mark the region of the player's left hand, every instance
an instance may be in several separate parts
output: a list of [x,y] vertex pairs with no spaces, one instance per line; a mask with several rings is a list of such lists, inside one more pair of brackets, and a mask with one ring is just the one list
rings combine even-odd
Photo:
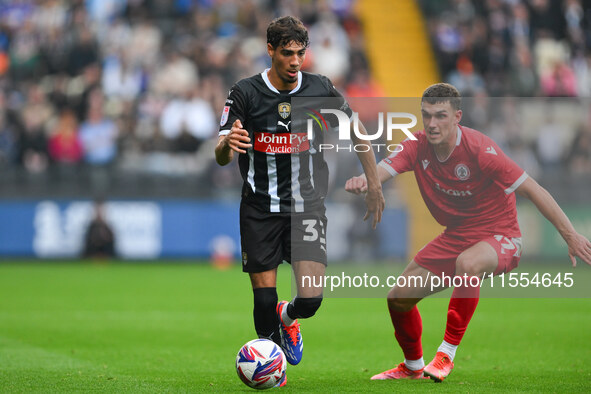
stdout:
[[346,192],[357,194],[366,193],[368,188],[366,179],[365,175],[353,177],[346,181],[345,188]]
[[376,229],[377,225],[381,220],[383,212],[385,208],[385,200],[383,196],[381,185],[378,187],[372,188],[368,188],[365,200],[367,208],[367,211],[363,219],[364,221],[373,216],[372,224],[372,228]]
[[568,253],[574,268],[576,265],[576,257],[578,257],[591,266],[591,242],[585,237],[579,233],[575,233],[572,237],[568,238],[567,242],[568,246]]

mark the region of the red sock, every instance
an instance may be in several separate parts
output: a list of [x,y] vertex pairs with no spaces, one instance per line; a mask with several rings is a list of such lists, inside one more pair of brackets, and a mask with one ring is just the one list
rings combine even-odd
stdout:
[[389,306],[389,310],[391,318],[395,331],[395,336],[404,354],[406,360],[415,360],[420,359],[423,355],[421,340],[422,330],[422,320],[420,314],[416,305],[408,312],[400,312],[395,310]]
[[444,340],[453,345],[459,345],[478,304],[480,287],[456,287],[453,292],[448,306],[447,321]]

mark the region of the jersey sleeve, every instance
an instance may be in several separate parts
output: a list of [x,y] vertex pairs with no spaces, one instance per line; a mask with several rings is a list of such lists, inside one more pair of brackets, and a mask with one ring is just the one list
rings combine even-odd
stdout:
[[409,171],[412,171],[417,158],[418,146],[418,140],[411,140],[407,138],[401,144],[402,150],[398,152],[394,152],[377,164],[385,169],[393,176]]
[[[323,81],[328,89],[329,97],[335,98],[335,109],[343,111],[350,119],[353,113],[346,99],[336,88],[330,80],[330,79],[326,77],[322,77]],[[331,121],[337,119],[331,119],[335,117],[329,117]]]
[[492,179],[498,185],[503,188],[506,194],[513,193],[528,177],[527,173],[521,168],[500,149],[496,143],[489,139],[486,144],[481,145],[478,155],[478,159],[479,165],[483,173]]
[[240,119],[244,127],[245,120],[246,106],[247,102],[241,89],[235,84],[230,90],[223,109],[222,112],[220,121],[219,136],[228,135],[235,120]]

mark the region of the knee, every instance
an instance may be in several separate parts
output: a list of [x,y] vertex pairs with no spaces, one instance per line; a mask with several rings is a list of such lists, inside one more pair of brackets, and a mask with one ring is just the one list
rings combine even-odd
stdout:
[[481,274],[480,270],[476,263],[474,258],[469,258],[466,254],[461,253],[456,260],[456,275],[459,276],[467,275],[468,276],[477,276]]
[[405,312],[410,310],[416,305],[417,301],[416,299],[405,297],[402,290],[395,287],[389,292],[387,300],[388,308],[400,312]]
[[256,310],[266,310],[270,309],[275,310],[278,301],[278,297],[277,292],[275,287],[266,287],[264,288],[259,288],[253,289],[254,301],[254,306]]
[[304,298],[296,297],[293,301],[293,308],[296,318],[309,318],[315,315],[316,311],[320,308],[322,301],[322,297]]

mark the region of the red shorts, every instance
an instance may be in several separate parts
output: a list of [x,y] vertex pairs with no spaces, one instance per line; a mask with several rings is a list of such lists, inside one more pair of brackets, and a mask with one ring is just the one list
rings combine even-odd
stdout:
[[466,238],[463,236],[456,236],[444,232],[430,242],[418,252],[414,259],[417,264],[435,274],[439,276],[443,274],[450,276],[455,275],[456,259],[465,250],[479,242],[484,241],[490,244],[496,251],[498,258],[498,264],[494,274],[507,273],[517,267],[521,256],[522,243],[521,238],[517,238],[500,235],[495,235],[483,238]]

